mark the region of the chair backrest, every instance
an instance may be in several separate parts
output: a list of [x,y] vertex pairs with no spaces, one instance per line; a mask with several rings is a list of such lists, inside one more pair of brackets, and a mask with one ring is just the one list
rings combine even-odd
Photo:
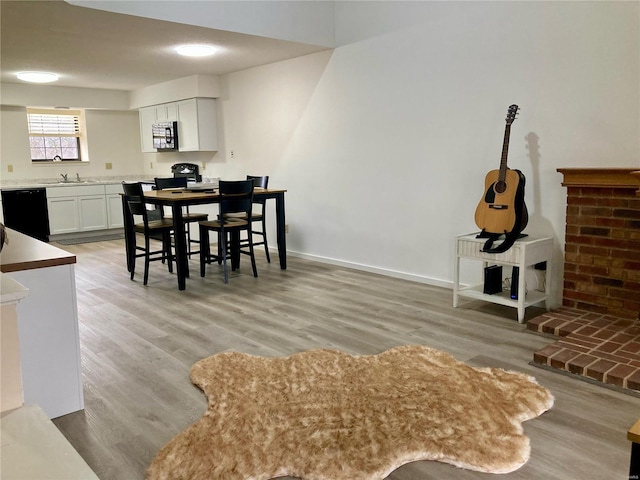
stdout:
[[220,214],[219,218],[224,219],[230,214],[243,214],[250,219],[252,209],[254,184],[252,180],[238,181],[221,181],[219,183],[219,192],[220,196],[219,209]]
[[181,176],[179,177],[155,178],[155,186],[157,190],[161,190],[171,188],[183,188],[187,187],[188,182],[188,178],[185,176]]
[[254,184],[254,187],[259,188],[267,189],[268,187],[269,176],[255,176],[247,175],[246,179],[248,180],[252,180]]
[[132,215],[142,216],[144,224],[147,225],[150,220],[155,220],[163,217],[160,209],[148,210],[144,201],[144,191],[140,182],[130,183],[123,182],[122,184],[126,203],[128,207],[129,214]]

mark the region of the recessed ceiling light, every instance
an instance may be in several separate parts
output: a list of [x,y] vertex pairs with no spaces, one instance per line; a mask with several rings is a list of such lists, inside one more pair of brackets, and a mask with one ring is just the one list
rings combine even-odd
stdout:
[[17,73],[17,78],[24,81],[35,83],[47,83],[57,81],[59,77],[57,74],[45,72],[40,72],[31,71],[27,72],[21,72]]
[[185,56],[196,57],[201,57],[214,55],[216,51],[215,47],[210,45],[196,44],[185,44],[187,45],[182,45],[175,48],[178,54]]

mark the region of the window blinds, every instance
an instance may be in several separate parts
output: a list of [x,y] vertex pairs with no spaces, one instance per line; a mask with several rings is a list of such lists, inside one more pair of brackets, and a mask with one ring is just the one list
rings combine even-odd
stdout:
[[67,137],[80,137],[81,132],[80,128],[79,111],[70,110],[51,113],[51,110],[47,111],[41,111],[34,109],[27,109],[29,135],[44,136]]

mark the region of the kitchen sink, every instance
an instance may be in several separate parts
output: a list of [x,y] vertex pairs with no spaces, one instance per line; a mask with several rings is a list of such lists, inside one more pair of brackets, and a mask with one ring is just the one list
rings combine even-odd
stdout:
[[68,186],[74,185],[95,184],[100,183],[99,181],[93,180],[79,181],[75,180],[65,181],[60,181],[55,180],[51,181],[47,181],[43,182],[43,184],[50,185],[70,185]]
[[70,185],[77,184],[84,184],[99,183],[98,181],[88,180],[84,181],[66,181],[68,182],[63,181],[57,182],[60,184],[72,184]]

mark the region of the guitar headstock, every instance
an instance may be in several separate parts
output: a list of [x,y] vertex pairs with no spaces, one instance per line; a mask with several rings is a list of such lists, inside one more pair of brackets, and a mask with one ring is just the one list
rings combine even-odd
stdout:
[[508,109],[506,120],[507,125],[511,125],[515,119],[519,109],[518,105],[512,104]]

